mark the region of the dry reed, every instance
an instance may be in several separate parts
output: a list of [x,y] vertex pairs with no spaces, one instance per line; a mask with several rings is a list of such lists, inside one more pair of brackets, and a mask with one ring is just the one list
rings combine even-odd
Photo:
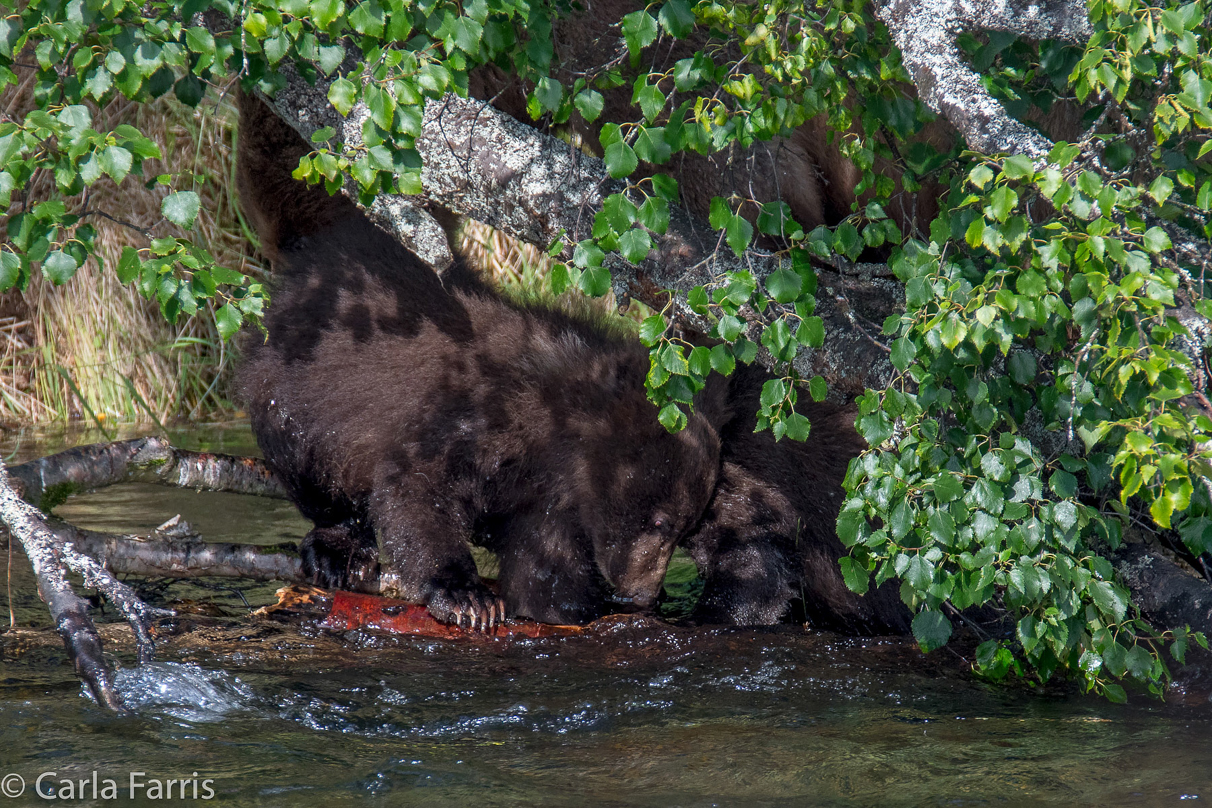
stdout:
[[[238,215],[234,195],[234,115],[229,99],[217,108],[212,100],[192,110],[168,98],[144,106],[120,98],[101,110],[93,109],[94,129],[105,132],[124,122],[135,126],[160,146],[164,159],[144,161],[143,177],[129,176],[120,186],[103,177],[83,195],[66,200],[69,211],[98,210],[131,226],[100,216],[85,217],[97,230],[96,247],[106,269],[90,258],[67,284],[58,288],[36,273],[23,293],[12,289],[0,298],[0,337],[0,422],[34,423],[94,416],[102,422],[224,417],[235,409],[228,399],[231,353],[218,337],[209,310],[171,325],[160,315],[157,304],[144,300],[133,286],[120,285],[113,270],[124,246],[147,247],[146,230],[157,235],[185,235],[161,217],[160,202],[169,189],[154,183],[150,189],[144,183],[162,173],[173,174],[177,188],[193,188],[202,199],[201,212],[189,237],[212,252],[220,263],[249,274],[262,272]],[[0,110],[19,119],[31,106],[32,76],[0,96]],[[33,203],[54,194],[53,178],[45,171],[27,187],[25,199]]]

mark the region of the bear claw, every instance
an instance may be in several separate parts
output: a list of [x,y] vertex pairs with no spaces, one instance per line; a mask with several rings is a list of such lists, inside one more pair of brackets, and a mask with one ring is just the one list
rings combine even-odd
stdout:
[[485,632],[490,632],[503,621],[505,613],[503,601],[486,590],[480,591],[446,591],[438,593],[431,597],[427,606],[432,616],[443,622],[451,623],[458,627]]

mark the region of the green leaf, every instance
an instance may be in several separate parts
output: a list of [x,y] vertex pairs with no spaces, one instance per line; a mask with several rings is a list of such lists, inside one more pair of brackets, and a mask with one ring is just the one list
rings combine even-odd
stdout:
[[1003,172],[1007,179],[1030,181],[1034,176],[1034,165],[1029,157],[1020,154],[1014,155],[1006,159],[1003,165]]
[[638,264],[647,258],[652,246],[649,235],[644,229],[634,228],[625,232],[619,239],[619,248],[624,257],[633,264]]
[[717,331],[719,338],[728,342],[734,341],[744,331],[744,323],[737,317],[730,315],[722,316],[717,324]]
[[591,123],[597,120],[603,110],[604,102],[602,94],[596,90],[586,89],[577,94],[573,100],[574,105],[586,121]]
[[811,425],[807,417],[797,412],[792,412],[783,419],[785,427],[785,433],[788,438],[794,441],[803,443],[809,438]]
[[709,212],[709,225],[714,229],[724,229],[734,215],[726,201],[720,197],[713,197],[710,203]]
[[1171,240],[1164,230],[1156,226],[1152,226],[1144,233],[1143,240],[1143,245],[1150,253],[1158,253],[1172,247]]
[[660,315],[653,315],[644,319],[640,326],[639,333],[640,341],[646,346],[651,348],[659,342],[666,329],[666,324],[664,318]]
[[909,585],[919,591],[923,592],[932,584],[934,568],[930,561],[926,559],[922,553],[916,553],[910,556],[902,577]]
[[562,294],[568,288],[571,283],[571,279],[567,265],[563,263],[557,263],[552,269],[549,277],[549,281],[551,285],[552,293],[558,296]]
[[543,77],[538,82],[534,91],[534,97],[538,102],[541,110],[547,112],[553,112],[558,109],[564,98],[564,88],[560,82],[548,77]]
[[313,0],[310,4],[310,12],[313,19],[320,28],[325,29],[331,26],[343,13],[345,9],[344,0]]
[[969,181],[979,189],[983,189],[994,178],[994,173],[987,165],[978,165],[970,171],[968,177]]
[[785,382],[781,379],[768,379],[763,385],[759,399],[763,411],[769,411],[775,408],[785,400],[787,393]]
[[953,631],[952,625],[946,616],[935,610],[928,610],[918,613],[912,620],[912,630],[915,638],[923,651],[928,652],[941,647],[947,643]]
[[1127,602],[1117,588],[1107,581],[1091,581],[1086,589],[1101,613],[1112,620],[1116,624],[1122,620],[1127,610]]
[[1139,680],[1144,680],[1152,668],[1153,660],[1153,656],[1142,645],[1135,645],[1128,653],[1126,657],[1126,662],[1127,672]]
[[817,316],[811,316],[804,319],[797,330],[796,336],[798,341],[813,348],[819,348],[823,346],[825,333],[823,321],[821,317]]
[[672,203],[676,203],[679,198],[679,193],[677,180],[667,174],[658,173],[651,176],[651,180],[654,193],[660,198]]
[[797,273],[788,269],[782,268],[775,271],[768,276],[765,283],[767,289],[771,296],[779,303],[790,303],[799,297],[802,287],[802,280]]
[[894,366],[899,370],[904,371],[915,358],[917,351],[916,347],[912,341],[906,337],[901,337],[891,343],[891,360]]
[[753,227],[746,219],[738,214],[734,214],[726,227],[726,238],[727,242],[737,256],[741,257],[751,242],[753,233]]
[[669,223],[669,203],[665,199],[654,196],[649,198],[638,208],[637,220],[640,224],[658,234],[663,234],[667,231]]
[[168,195],[162,200],[161,209],[163,215],[170,221],[184,229],[191,229],[200,209],[200,198],[194,191],[180,191]]
[[1149,188],[1149,195],[1154,198],[1158,204],[1164,204],[1173,191],[1174,185],[1173,181],[1167,176],[1163,174],[1156,178]]
[[689,308],[697,314],[703,315],[707,313],[710,301],[704,286],[695,286],[688,294],[687,300]]
[[600,247],[589,240],[585,240],[577,243],[574,249],[573,261],[576,266],[584,268],[600,267],[604,259],[605,254]]
[[116,274],[121,284],[128,284],[137,278],[140,272],[142,264],[136,249],[130,246],[127,246],[123,248],[116,270]]
[[207,28],[198,26],[190,28],[186,31],[186,43],[188,48],[193,52],[199,54],[213,54],[215,51],[215,38]]
[[1010,356],[1008,362],[1008,370],[1011,377],[1017,384],[1027,385],[1034,381],[1036,374],[1036,362],[1032,355],[1024,351],[1015,351]]
[[963,484],[957,476],[949,472],[940,472],[934,480],[933,485],[933,490],[938,501],[946,503],[959,499],[964,493]]
[[726,345],[716,345],[711,349],[710,356],[711,368],[722,375],[730,375],[735,368],[736,361]]
[[950,545],[955,535],[955,521],[947,510],[936,510],[928,517],[927,526],[932,536],[943,545]]
[[620,139],[606,147],[604,157],[608,173],[613,179],[621,179],[631,174],[638,167],[638,159],[635,152],[631,146]]
[[584,270],[579,279],[579,286],[583,292],[592,297],[602,297],[611,290],[611,276],[608,270],[600,266]]
[[1168,529],[1170,526],[1170,520],[1174,510],[1174,504],[1172,500],[1164,496],[1159,496],[1150,505],[1150,512],[1155,522],[1160,526]]
[[803,231],[793,219],[791,208],[787,203],[780,201],[766,202],[762,207],[757,219],[757,225],[760,232],[777,237],[789,237]]
[[838,561],[847,588],[859,595],[865,594],[869,589],[870,576],[866,568],[849,556],[843,556]]
[[354,104],[357,91],[356,86],[346,78],[342,77],[333,82],[329,89],[327,97],[329,101],[342,116],[348,116]]
[[648,84],[645,76],[641,76],[637,83],[637,88],[634,94],[633,103],[638,103],[648,123],[653,123],[664,107],[666,100],[665,94],[654,84]]
[[1018,201],[1017,193],[1011,188],[1007,186],[1000,186],[989,196],[990,202],[987,211],[999,222],[1004,222],[1017,205]]
[[687,421],[686,415],[676,403],[671,403],[664,406],[658,413],[658,420],[668,431],[672,433],[680,431],[685,428]]
[[848,222],[843,222],[834,233],[833,246],[835,251],[840,252],[853,260],[857,258],[863,248],[863,242],[856,227]]
[[222,340],[227,341],[239,330],[243,319],[243,313],[234,305],[229,303],[219,308],[215,313],[216,325]]
[[326,76],[331,74],[340,66],[344,59],[346,54],[345,49],[339,45],[318,46],[318,62],[321,70]]
[[689,35],[695,26],[695,18],[688,0],[667,0],[661,8],[658,17],[661,27],[674,38],[681,39]]
[[454,23],[453,39],[459,49],[472,56],[476,56],[479,52],[484,30],[483,25],[478,21],[469,17],[465,16],[460,18]]
[[907,535],[913,527],[915,519],[913,512],[906,502],[902,500],[894,508],[891,515],[889,525],[894,538],[900,539]]
[[131,170],[133,158],[131,152],[124,148],[115,145],[107,147],[97,155],[101,169],[112,178],[119,185]]
[[20,278],[21,272],[21,261],[19,256],[7,250],[0,250],[0,292],[6,291],[14,287]]
[[197,77],[190,73],[179,79],[173,86],[174,94],[179,101],[190,107],[196,107],[205,96],[206,86]]
[[816,375],[809,381],[809,392],[814,401],[819,402],[824,401],[827,394],[827,384],[822,376]]
[[[1076,495],[1078,482],[1076,476],[1060,469],[1053,472],[1049,479],[1049,487],[1055,494],[1063,499],[1070,499]],[[1071,523],[1068,527],[1072,527]]]
[[664,127],[641,126],[636,136],[634,149],[638,158],[653,164],[662,164],[668,161],[672,153],[671,148],[665,140],[665,131]]
[[637,57],[642,49],[654,42],[658,34],[658,22],[651,14],[644,10],[637,10],[624,16],[621,21],[621,28],[625,42],[630,54],[633,58]]
[[72,278],[78,268],[78,264],[75,258],[63,250],[56,250],[48,255],[42,262],[42,274],[56,285],[62,285]]
[[[1053,511],[1055,523],[1065,531],[1071,530],[1076,524],[1078,520],[1078,513],[1075,503],[1070,501],[1064,501],[1056,504]],[[1062,474],[1065,472],[1054,472],[1053,477],[1058,473]]]

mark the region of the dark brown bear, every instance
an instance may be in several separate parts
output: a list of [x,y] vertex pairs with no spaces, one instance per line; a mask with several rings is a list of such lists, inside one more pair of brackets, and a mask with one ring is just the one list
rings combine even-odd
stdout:
[[[402,596],[424,604],[440,620],[486,627],[508,614],[561,623],[582,623],[603,614],[611,600],[644,609],[653,607],[676,542],[697,523],[712,493],[719,462],[718,437],[704,416],[695,415],[684,432],[671,436],[660,426],[642,388],[649,360],[645,348],[591,320],[551,308],[514,303],[484,286],[458,261],[440,277],[373,224],[346,198],[296,181],[288,175],[308,146],[259,101],[246,95],[241,100],[239,175],[241,199],[274,266],[274,299],[264,321],[269,335],[251,334],[239,380],[258,442],[302,513],[316,524],[301,547],[306,573],[329,588],[377,574],[380,562],[398,578]],[[499,598],[480,582],[468,542],[494,550],[500,558]]]
[[764,626],[781,621],[797,602],[812,626],[852,634],[906,634],[912,619],[892,581],[859,597],[846,587],[837,560],[847,552],[836,535],[836,522],[843,500],[842,484],[849,461],[866,447],[854,428],[854,410],[827,404],[802,404],[797,407],[812,423],[809,440],[803,444],[785,438],[776,443],[770,431],[754,432],[762,384],[770,376],[761,368],[741,366],[729,380],[728,404],[733,416],[720,428],[721,466],[714,496],[697,530],[682,543],[694,559],[705,585],[693,618],[698,622]]

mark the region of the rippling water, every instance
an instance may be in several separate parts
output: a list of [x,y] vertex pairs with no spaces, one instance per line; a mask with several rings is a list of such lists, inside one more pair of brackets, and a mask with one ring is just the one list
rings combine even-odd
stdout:
[[[925,658],[900,641],[846,639],[789,628],[767,631],[669,628],[644,622],[619,625],[591,636],[480,642],[402,639],[361,632],[333,635],[305,626],[249,622],[245,604],[268,601],[273,587],[181,584],[146,590],[163,601],[199,605],[202,615],[161,641],[157,663],[137,669],[122,642],[111,643],[120,691],[134,712],[124,717],[100,711],[85,694],[52,634],[18,553],[13,566],[13,598],[20,628],[0,637],[0,776],[19,774],[27,785],[22,796],[0,804],[46,805],[32,790],[40,773],[42,793],[64,795],[66,779],[77,804],[165,804],[149,798],[151,781],[177,780],[174,800],[207,780],[215,804],[306,806],[367,802],[385,805],[893,805],[1172,804],[1212,800],[1212,713],[1204,706],[1169,705],[1138,696],[1120,707],[1059,687],[1043,691],[981,684],[946,650]],[[291,512],[261,502],[133,486],[76,498],[59,513],[85,526],[117,530],[147,529],[179,511],[211,540],[277,542],[307,529]],[[100,789],[112,779],[120,799],[92,798],[93,771]],[[140,784],[130,800],[130,772]]]

